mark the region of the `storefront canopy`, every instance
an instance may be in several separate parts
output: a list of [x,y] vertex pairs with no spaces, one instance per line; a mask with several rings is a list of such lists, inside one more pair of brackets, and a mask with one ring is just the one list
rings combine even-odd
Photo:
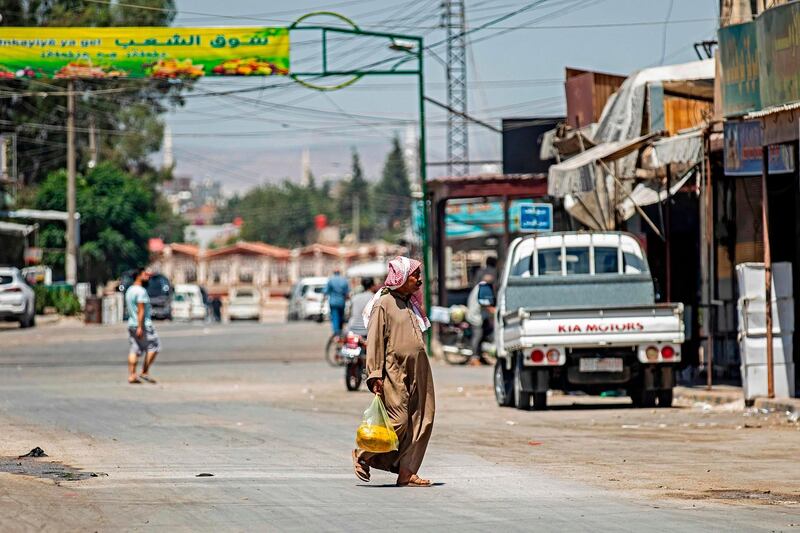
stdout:
[[593,147],[563,162],[550,167],[548,179],[548,195],[561,198],[568,194],[592,191],[595,187],[595,166],[600,162],[609,163],[633,153],[652,140],[660,136],[660,131],[628,140],[603,143]]

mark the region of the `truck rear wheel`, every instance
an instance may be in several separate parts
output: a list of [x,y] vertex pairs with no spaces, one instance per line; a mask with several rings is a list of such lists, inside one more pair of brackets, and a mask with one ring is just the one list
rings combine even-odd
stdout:
[[638,384],[630,393],[634,408],[635,407],[641,408],[654,407],[656,404],[656,391],[647,391],[642,384]]
[[663,408],[668,408],[672,406],[673,398],[673,388],[663,389],[658,391],[657,395],[658,403],[658,407]]
[[505,359],[497,359],[494,371],[494,387],[496,399],[499,406],[504,407],[512,406],[514,402],[513,379],[513,372],[505,368]]
[[524,371],[523,361],[521,356],[517,356],[515,359],[514,374],[514,382],[513,386],[514,396],[514,404],[518,410],[530,410],[531,404],[531,394],[523,390],[522,383],[522,375]]
[[545,410],[547,407],[547,392],[534,392],[533,395],[533,406],[534,410]]

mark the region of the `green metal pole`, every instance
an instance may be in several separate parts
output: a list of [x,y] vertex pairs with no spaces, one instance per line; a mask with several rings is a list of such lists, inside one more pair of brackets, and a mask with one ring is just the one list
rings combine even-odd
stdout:
[[[423,199],[423,221],[422,236],[425,306],[429,313],[431,306],[430,263],[432,256],[430,252],[429,233],[429,220],[427,174],[426,139],[424,84],[423,40],[421,37],[418,41],[418,81],[419,103],[419,125],[420,129],[419,150],[419,157],[421,188]],[[427,346],[429,354],[431,349],[431,337],[430,332],[427,337]]]

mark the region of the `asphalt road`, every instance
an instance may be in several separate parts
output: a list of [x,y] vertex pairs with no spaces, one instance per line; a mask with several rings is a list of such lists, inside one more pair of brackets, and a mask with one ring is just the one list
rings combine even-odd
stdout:
[[[171,530],[364,531],[407,529],[461,531],[577,531],[694,531],[791,530],[800,527],[799,502],[727,503],[709,499],[668,497],[628,485],[620,490],[572,473],[554,438],[547,449],[509,444],[522,430],[546,435],[555,430],[582,437],[583,426],[629,414],[625,400],[613,399],[597,403],[590,409],[570,409],[541,414],[499,409],[492,403],[488,370],[434,365],[438,407],[436,428],[421,474],[439,483],[430,489],[396,489],[391,476],[374,472],[371,484],[360,483],[352,474],[349,455],[360,414],[370,400],[368,392],[346,393],[341,370],[328,367],[321,359],[327,328],[316,324],[234,324],[227,325],[171,324],[160,327],[164,350],[153,370],[158,385],[126,385],[126,342],[124,328],[55,326],[23,331],[0,330],[0,456],[12,457],[40,445],[50,458],[0,461],[0,471],[18,463],[35,476],[0,473],[0,531],[63,531]],[[53,475],[51,461],[100,476],[76,481]],[[643,462],[625,474],[632,477],[656,467],[661,449],[653,448],[653,461]],[[670,410],[669,424],[692,419],[691,411]],[[796,447],[786,459],[796,464]],[[30,460],[45,466],[37,471]]]

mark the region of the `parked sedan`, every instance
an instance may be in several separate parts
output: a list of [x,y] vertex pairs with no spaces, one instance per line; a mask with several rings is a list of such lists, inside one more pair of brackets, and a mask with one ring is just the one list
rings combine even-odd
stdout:
[[261,300],[257,288],[247,288],[237,288],[231,289],[229,293],[228,310],[228,316],[230,320],[247,319],[260,320]]
[[27,328],[35,325],[35,300],[34,291],[25,281],[17,268],[9,267],[0,267],[0,318],[9,321],[18,321],[21,328]]

